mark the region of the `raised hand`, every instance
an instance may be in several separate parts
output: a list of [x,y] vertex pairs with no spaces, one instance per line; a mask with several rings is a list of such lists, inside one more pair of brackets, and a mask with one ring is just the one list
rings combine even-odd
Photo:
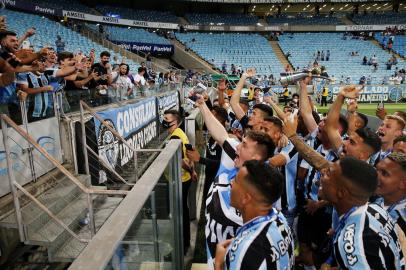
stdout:
[[358,89],[353,85],[350,85],[346,86],[341,89],[339,94],[345,97],[345,98],[356,99],[358,98],[361,91],[362,91],[363,87],[359,89]]
[[251,68],[247,69],[245,73],[242,75],[246,75],[244,76],[248,78],[251,77],[252,77],[256,75],[256,69],[254,68]]

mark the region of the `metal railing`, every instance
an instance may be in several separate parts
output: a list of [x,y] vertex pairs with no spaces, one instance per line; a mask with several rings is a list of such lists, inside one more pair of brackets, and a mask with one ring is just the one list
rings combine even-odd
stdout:
[[35,139],[28,134],[28,132],[20,127],[5,114],[1,114],[0,116],[2,128],[4,148],[6,153],[8,179],[14,203],[20,239],[22,241],[26,241],[26,233],[23,227],[23,221],[19,198],[18,190],[22,191],[25,195],[39,207],[48,214],[50,218],[65,229],[69,229],[68,232],[77,239],[83,240],[66,226],[64,226],[62,221],[56,217],[56,215],[49,211],[45,205],[38,200],[20,185],[17,181],[14,175],[13,162],[11,156],[10,146],[12,142],[17,143],[13,138],[9,136],[9,127],[17,132],[18,135],[34,149],[39,152],[40,155],[54,166],[72,183],[86,195],[90,229],[92,237],[95,234],[96,230],[93,207],[93,195],[100,195],[123,196],[127,195],[129,191],[121,190],[104,190],[85,185],[68,170],[63,166],[51,155],[44,148],[39,145]]
[[[140,264],[152,264],[159,268],[159,264],[170,264],[170,269],[183,270],[182,211],[181,176],[181,140],[170,140],[166,146],[128,194],[100,229],[97,234],[72,264],[69,269],[103,269],[115,263],[119,265],[119,269],[138,269]],[[159,204],[154,201],[159,198],[156,194],[162,186],[166,188],[160,192],[167,195],[166,205]],[[159,214],[158,206],[169,208],[165,215]],[[149,213],[147,218],[144,213],[147,209]],[[152,235],[146,235],[148,231]],[[167,229],[166,238],[164,233]]]

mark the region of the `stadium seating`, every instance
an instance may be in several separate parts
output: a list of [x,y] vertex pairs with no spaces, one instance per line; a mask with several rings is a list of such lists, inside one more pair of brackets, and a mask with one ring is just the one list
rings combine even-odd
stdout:
[[365,14],[360,14],[353,17],[352,19],[355,23],[363,25],[367,25],[388,24],[402,24],[406,23],[406,13],[404,12],[399,13],[393,12],[386,12],[384,13],[375,13],[377,14],[370,13],[363,15]]
[[211,14],[203,13],[185,13],[185,18],[192,24],[211,25],[209,24],[216,25],[254,25],[258,22],[258,18],[252,15],[240,14],[223,14],[209,13]]
[[[154,33],[149,32],[145,29],[133,28],[122,27],[112,26],[104,26],[104,31],[109,34],[109,40],[119,41],[136,42],[145,43],[162,44],[166,44],[170,45],[170,42],[166,39]],[[97,26],[93,24],[89,26],[95,30],[97,30]]]
[[96,8],[99,11],[104,15],[111,13],[120,15],[124,19],[129,19],[141,21],[167,22],[172,23],[178,23],[178,19],[175,15],[168,11],[143,10],[139,9],[133,9],[111,6],[98,5]]
[[314,16],[310,17],[305,17],[301,16],[297,17],[290,17],[282,16],[280,17],[267,17],[267,23],[270,25],[279,25],[283,24],[298,25],[337,25],[344,24],[339,18],[335,17]]
[[[394,37],[394,41],[392,49],[397,53],[403,57],[406,57],[406,36],[404,35],[397,35],[395,36]],[[384,36],[380,33],[376,33],[375,37],[379,42],[380,44],[385,46],[386,49],[386,47],[389,39],[388,37],[384,38]]]
[[[330,61],[319,61],[319,64],[326,67],[329,75],[334,75],[338,82],[342,75],[346,79],[348,75],[351,79],[352,83],[358,83],[361,76],[366,76],[371,75],[372,79],[372,83],[382,83],[385,76],[390,77],[394,72],[394,68],[387,70],[385,64],[391,56],[388,52],[379,48],[370,41],[349,38],[344,41],[343,34],[337,33],[296,33],[294,34],[286,34],[279,37],[279,44],[286,55],[289,51],[291,55],[289,59],[294,66],[302,68],[307,66],[314,61],[316,51],[331,51]],[[362,65],[362,60],[364,56],[371,57],[376,54],[379,66],[377,71],[373,72],[373,67],[368,65]],[[402,69],[406,66],[406,62],[399,62],[397,66]],[[353,56],[349,55],[353,52],[357,51],[360,56]]]
[[[30,38],[29,41],[36,51],[45,46],[55,47],[56,36],[60,35],[65,42],[65,50],[76,53],[76,52],[81,51],[86,54],[94,47],[97,57],[103,51],[109,51],[108,49],[100,45],[65,27],[58,23],[37,15],[7,10],[0,10],[0,15],[4,15],[7,16],[8,28],[17,32],[18,36],[20,36],[24,34],[26,30],[34,25],[37,30],[37,34]],[[129,60],[126,60],[130,66],[130,70],[135,71],[139,66],[139,64]],[[122,59],[123,56],[117,55],[118,59]]]
[[273,51],[267,40],[263,36],[256,34],[219,34],[197,33],[177,33],[175,37],[207,61],[213,63],[216,67],[220,69],[224,61],[226,61],[228,71],[230,71],[231,64],[237,65],[241,65],[244,70],[250,67],[255,67],[258,74],[262,75],[279,74],[283,69],[283,68]]
[[86,13],[93,14],[97,14],[97,12],[89,7],[79,2],[74,0],[67,2],[63,1],[43,0],[34,0],[33,3],[36,3],[43,6],[55,9],[60,9],[69,10]]

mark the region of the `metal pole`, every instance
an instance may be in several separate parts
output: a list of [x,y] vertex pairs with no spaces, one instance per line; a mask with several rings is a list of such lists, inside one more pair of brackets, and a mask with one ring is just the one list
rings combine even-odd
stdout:
[[6,153],[7,167],[10,189],[13,196],[16,218],[21,243],[22,242],[26,241],[23,225],[23,221],[18,196],[18,192],[14,184],[16,182],[14,176],[12,162],[10,158],[10,147],[9,149],[10,144],[8,134],[8,127],[6,123],[2,117],[1,121],[1,125],[2,129],[3,137],[4,148]]
[[133,151],[134,165],[134,182],[136,183],[138,180],[138,172],[137,168],[138,164],[137,155],[137,150],[136,152],[135,147]]
[[93,237],[96,233],[96,229],[94,217],[93,203],[92,200],[92,194],[88,193],[87,194],[87,199],[89,214],[89,223],[90,227],[91,235],[92,239]]
[[85,127],[84,116],[84,112],[82,103],[80,103],[80,120],[81,124],[82,142],[82,146],[84,158],[85,166],[85,171],[88,176],[90,173],[89,168],[89,164],[87,151],[86,146],[87,145]]
[[[33,153],[33,149],[29,143],[27,143],[28,145],[28,149],[27,147],[29,161],[32,179],[35,183],[37,181],[37,177],[36,176],[34,162]],[[26,130],[26,133],[29,134],[28,125],[28,118],[26,108],[26,104],[24,100],[20,100],[20,108],[22,117],[22,121],[24,126]]]
[[153,236],[154,249],[155,261],[158,262],[160,261],[159,244],[158,228],[156,212],[155,193],[155,191],[152,191],[150,195],[151,207],[152,228]]

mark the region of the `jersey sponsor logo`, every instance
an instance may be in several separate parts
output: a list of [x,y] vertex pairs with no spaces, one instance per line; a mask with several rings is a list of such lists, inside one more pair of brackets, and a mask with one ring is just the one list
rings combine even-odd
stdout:
[[356,227],[355,223],[353,223],[346,227],[344,234],[344,242],[343,247],[346,254],[347,262],[348,260],[349,265],[353,266],[354,264],[358,262],[358,259],[356,255],[354,255],[355,249],[354,243],[355,227]]

